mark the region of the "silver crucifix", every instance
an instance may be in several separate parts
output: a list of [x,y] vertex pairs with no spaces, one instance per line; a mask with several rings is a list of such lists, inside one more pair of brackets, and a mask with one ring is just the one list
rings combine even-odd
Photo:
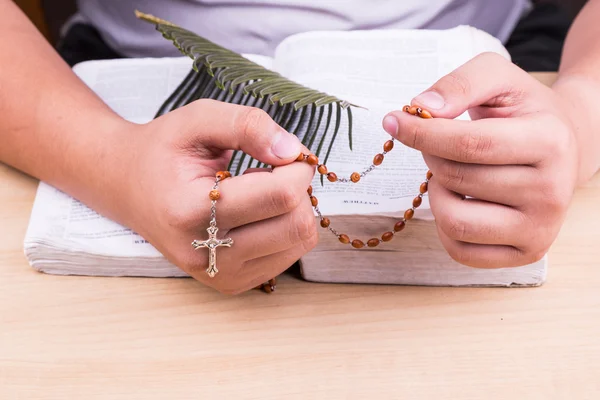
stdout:
[[216,234],[217,236],[218,228],[212,224],[207,230],[209,237],[206,241],[202,241],[194,240],[191,245],[196,249],[203,248],[208,248],[209,252],[209,266],[206,271],[208,275],[212,278],[219,272],[216,265],[216,251],[217,247],[230,247],[233,245],[233,241],[230,237],[222,240],[217,239]]

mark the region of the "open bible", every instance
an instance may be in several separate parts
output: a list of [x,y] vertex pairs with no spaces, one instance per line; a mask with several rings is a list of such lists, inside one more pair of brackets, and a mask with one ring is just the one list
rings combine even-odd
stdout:
[[[413,30],[334,32],[312,32],[290,36],[279,45],[273,57],[250,55],[246,57],[300,84],[337,96],[362,107],[353,110],[353,141],[351,150],[347,135],[339,134],[326,164],[340,176],[348,176],[369,166],[389,136],[382,128],[382,117],[390,111],[397,110],[438,79],[480,53],[490,51],[509,57],[501,42],[485,33],[466,25],[448,30]],[[332,233],[322,228],[318,246],[299,260],[304,278],[311,281],[452,286],[535,286],[543,283],[546,277],[547,259],[517,268],[481,270],[463,266],[452,260],[440,243],[426,195],[412,222],[391,241],[374,248],[355,249],[341,244]],[[75,199],[42,182],[39,186],[25,240],[25,253],[32,267],[45,273],[106,276],[183,277],[186,273],[170,263],[148,242],[131,230],[103,217]],[[316,175],[313,184],[322,214],[329,217],[336,230],[357,238],[368,239],[389,230],[411,204],[427,171],[421,154],[396,142],[393,151],[386,156],[385,162],[367,175],[358,184],[322,181]],[[74,67],[74,72],[116,112],[130,121],[141,124],[150,121],[164,102],[190,71],[191,61],[185,57],[172,58],[108,60],[85,62]],[[468,119],[468,113],[458,118]]]

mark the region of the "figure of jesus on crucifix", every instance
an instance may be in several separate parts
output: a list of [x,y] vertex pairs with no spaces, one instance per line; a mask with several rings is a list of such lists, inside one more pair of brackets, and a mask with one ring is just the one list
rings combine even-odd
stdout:
[[196,250],[200,248],[208,248],[209,252],[209,265],[206,271],[208,275],[212,278],[219,272],[216,265],[216,253],[217,247],[230,247],[233,245],[233,241],[230,237],[222,240],[217,239],[217,233],[219,229],[214,225],[211,224],[207,230],[209,237],[207,240],[203,241],[193,240],[192,245]]

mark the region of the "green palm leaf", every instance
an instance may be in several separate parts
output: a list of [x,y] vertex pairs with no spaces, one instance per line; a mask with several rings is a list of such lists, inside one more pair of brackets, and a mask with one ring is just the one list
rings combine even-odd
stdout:
[[[193,60],[191,71],[163,104],[157,112],[156,117],[201,98],[205,98],[262,108],[283,128],[294,134],[319,158],[322,148],[328,149],[322,162],[326,163],[331,153],[344,113],[348,119],[348,135],[350,148],[352,148],[352,119],[351,108],[357,106],[334,96],[304,86],[292,81],[202,37],[165,20],[136,11],[137,17],[152,24],[185,55]],[[252,165],[253,161],[263,165],[246,154],[235,152],[229,164],[229,169],[235,176]],[[332,135],[328,136],[330,125],[334,125],[335,129]],[[347,113],[341,112],[347,108]],[[326,121],[325,127],[321,124]]]

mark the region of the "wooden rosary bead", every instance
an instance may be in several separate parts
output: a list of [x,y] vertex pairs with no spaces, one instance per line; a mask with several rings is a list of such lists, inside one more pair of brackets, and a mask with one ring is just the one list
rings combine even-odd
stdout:
[[216,173],[216,178],[220,180],[221,181],[227,178],[231,177],[231,173],[228,171],[220,171]]
[[307,160],[308,164],[314,166],[318,165],[319,162],[317,157],[314,155],[312,154],[308,156]]
[[353,172],[350,177],[350,179],[353,183],[357,183],[360,179],[360,174],[356,172]]
[[426,177],[427,180],[429,180],[433,177],[433,173],[430,171],[428,171]]
[[404,219],[407,221],[413,218],[414,214],[414,210],[412,209],[407,209],[404,214]]
[[313,207],[316,207],[318,204],[318,199],[315,197],[314,196],[310,196],[310,200]]
[[384,159],[384,155],[382,154],[378,154],[374,157],[373,162],[373,164],[377,166],[382,164],[382,163]]
[[385,142],[383,147],[384,149],[384,151],[389,152],[392,150],[394,146],[394,142],[391,140],[389,140]]
[[209,194],[209,198],[212,200],[218,200],[220,197],[220,192],[217,190],[211,190]]
[[364,247],[364,243],[360,240],[358,239],[356,239],[352,241],[352,247],[357,248],[357,249],[360,248]]
[[324,217],[320,222],[321,227],[326,228],[330,226],[330,219],[326,217]]
[[307,193],[310,195],[308,196],[312,196],[313,190],[312,186],[309,186],[307,190]]
[[394,235],[393,232],[385,232],[382,236],[382,241],[387,242],[391,241],[392,240]]
[[426,110],[422,109],[419,109],[420,111],[418,115],[422,118],[426,119],[430,119],[433,118],[430,112]]
[[415,208],[419,207],[422,203],[422,198],[419,196],[418,196],[413,199],[413,203],[412,203],[414,208]]
[[296,161],[303,161],[305,159],[305,155],[302,153],[300,153],[296,159]]
[[373,239],[368,240],[367,245],[369,247],[374,247],[378,246],[380,242],[379,239],[375,238],[371,238]]
[[339,237],[339,241],[344,244],[349,244],[350,242],[350,238],[345,234],[340,234]]
[[319,165],[317,169],[320,174],[325,175],[328,173],[327,167],[325,165],[321,164],[322,165]]
[[329,172],[327,175],[327,177],[328,181],[332,182],[336,182],[338,179],[336,174],[332,172]]
[[394,230],[395,232],[399,232],[403,230],[405,227],[405,221],[401,220],[402,221],[398,221],[394,226]]
[[425,194],[427,192],[428,188],[428,184],[427,182],[423,182],[420,186],[420,190],[419,188],[421,194]]
[[404,113],[405,112],[409,112],[410,108],[410,107],[409,105],[405,105],[403,108]]
[[412,115],[417,115],[417,107],[415,106],[410,106],[408,110],[408,112]]

